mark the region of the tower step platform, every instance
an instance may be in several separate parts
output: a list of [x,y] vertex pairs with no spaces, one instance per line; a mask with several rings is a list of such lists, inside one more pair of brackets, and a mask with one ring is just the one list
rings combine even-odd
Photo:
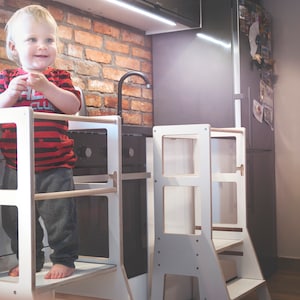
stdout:
[[[18,261],[20,272],[19,277],[15,278],[7,276],[7,271],[0,274],[0,299],[11,300],[54,300],[56,292],[67,294],[115,300],[132,300],[133,297],[123,263],[122,193],[122,175],[121,120],[119,116],[89,117],[35,112],[29,107],[17,107],[0,109],[0,124],[15,123],[17,131],[18,188],[14,190],[0,189],[0,206],[11,205],[18,208],[19,235],[19,257]],[[35,273],[35,250],[36,246],[35,235],[35,201],[49,201],[63,197],[78,197],[88,195],[102,195],[108,198],[109,257],[80,257],[76,264],[76,271],[72,276],[59,280],[49,279],[45,280],[44,276],[51,266],[47,263],[40,273]],[[34,157],[34,118],[68,121],[70,130],[89,131],[105,130],[107,135],[107,173],[103,181],[103,174],[99,174],[102,179],[89,181],[89,176],[81,176],[74,178],[75,190],[62,192],[35,194]],[[97,231],[91,234],[96,235]]]
[[[226,300],[241,299],[254,290],[260,300],[271,300],[266,282],[262,275],[260,268],[246,225],[246,171],[245,128],[212,128],[207,124],[186,125],[156,126],[153,130],[153,162],[155,235],[151,292],[151,300],[170,300],[179,299],[177,295],[180,291],[180,284],[183,278],[190,280],[190,284],[185,286],[185,295],[181,294],[185,299],[202,300]],[[178,285],[174,284],[173,295],[168,279],[177,280]]]

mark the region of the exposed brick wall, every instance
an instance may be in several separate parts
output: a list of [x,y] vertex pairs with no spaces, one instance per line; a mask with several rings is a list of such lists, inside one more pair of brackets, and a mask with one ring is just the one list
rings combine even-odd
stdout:
[[[74,84],[84,91],[89,116],[102,115],[113,115],[117,113],[117,88],[118,82],[122,75],[131,70],[144,72],[152,82],[152,67],[151,36],[145,36],[143,32],[115,22],[74,9],[53,1],[0,0],[0,69],[15,66],[6,58],[5,47],[5,35],[4,28],[8,19],[15,10],[29,4],[41,4],[49,9],[59,25],[59,41],[58,48],[59,54],[56,61],[56,67],[67,70],[71,73]],[[152,90],[146,88],[142,79],[133,75],[127,79],[123,87],[123,117],[124,123],[137,125],[152,126]]]

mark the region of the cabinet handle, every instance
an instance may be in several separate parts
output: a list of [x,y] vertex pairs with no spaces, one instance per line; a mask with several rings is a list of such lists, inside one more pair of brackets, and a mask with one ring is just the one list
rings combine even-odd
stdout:
[[240,171],[241,176],[244,176],[244,166],[242,163],[241,165],[236,167],[236,170],[239,171]]

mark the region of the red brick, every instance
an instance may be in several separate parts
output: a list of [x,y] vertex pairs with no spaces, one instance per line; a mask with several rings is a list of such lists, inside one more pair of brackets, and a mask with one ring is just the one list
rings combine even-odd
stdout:
[[0,23],[2,24],[6,24],[9,19],[12,15],[13,13],[9,11],[3,10],[5,9],[0,9]]
[[74,69],[74,65],[73,60],[64,56],[58,56],[56,59],[55,66],[60,69],[68,70],[69,71],[73,71]]
[[137,125],[141,125],[142,123],[142,115],[139,113],[131,113],[123,112],[122,115],[124,123],[128,124]]
[[143,116],[143,122],[142,120],[143,124],[141,125],[152,126],[153,124],[153,114],[151,113],[143,113],[142,118]]
[[149,49],[152,49],[152,37],[150,36],[145,36],[145,47]]
[[105,42],[105,49],[109,50],[110,51],[116,52],[118,53],[129,54],[129,45],[120,42],[110,41],[109,40]]
[[92,108],[88,108],[88,115],[91,116],[99,116],[101,115],[101,111],[97,108],[98,109]]
[[11,63],[6,63],[0,62],[0,68],[1,70],[6,69],[14,68],[17,66],[15,64]]
[[108,64],[109,64],[112,62],[112,58],[111,54],[101,51],[93,49],[87,48],[86,50],[85,48],[85,53],[86,59],[91,60],[97,62]]
[[152,56],[151,51],[142,49],[141,48],[133,47],[132,50],[132,55],[137,57],[146,59],[147,60],[151,61]]
[[117,108],[117,97],[109,96],[105,97],[104,98],[104,103],[105,107],[116,108]]
[[96,91],[104,93],[114,93],[114,84],[110,82],[106,81],[102,81],[93,79],[89,79],[88,82],[88,89],[92,91]]
[[62,39],[72,40],[73,38],[73,29],[70,27],[62,25],[59,25],[58,28],[58,37]]
[[141,71],[145,73],[148,73],[149,76],[150,72],[152,75],[152,66],[151,62],[142,61],[141,64]]
[[141,63],[138,59],[134,59],[126,56],[116,56],[115,59],[116,66],[123,67],[121,68],[126,68],[134,70],[140,70],[140,67]]
[[7,59],[6,50],[6,48],[4,47],[0,47],[0,58],[5,59]]
[[146,45],[145,44],[145,36],[143,35],[128,31],[129,30],[122,30],[122,41],[123,41],[134,44],[142,46]]
[[100,36],[95,35],[95,34],[83,31],[75,31],[75,42],[77,42],[81,44],[98,48],[101,48],[103,43],[103,38]]
[[3,28],[0,28],[0,40],[5,42],[6,40],[6,34]]
[[88,62],[81,60],[76,60],[75,65],[75,69],[76,73],[83,75],[93,76],[98,77],[100,72],[100,68],[101,68],[98,63],[92,62]]
[[137,100],[132,100],[131,103],[131,109],[136,111],[147,112],[152,112],[152,104],[148,102]]
[[66,55],[68,54],[66,48],[65,50],[65,45],[63,41],[60,39],[58,39],[57,42],[57,50],[58,54],[62,54]]
[[101,116],[116,115],[116,113],[114,109],[110,109],[94,108],[88,108],[87,111],[88,111],[88,115],[91,116]]
[[121,107],[122,111],[126,110],[130,110],[130,101],[129,101],[124,97],[122,97],[122,103]]
[[71,76],[74,87],[75,86],[80,88],[84,91],[86,90],[86,86],[85,83],[82,78],[77,76],[77,74],[73,76]]
[[141,97],[141,89],[142,88],[138,87],[131,86],[124,84],[122,90],[122,94],[125,95],[135,97]]
[[83,58],[83,47],[79,45],[69,44],[68,45],[68,50],[67,54],[71,56],[79,58]]
[[103,78],[117,81],[121,78],[124,73],[124,72],[118,69],[110,67],[103,67],[102,71],[103,75]]
[[144,98],[150,100],[151,100],[153,95],[152,94],[152,89],[150,88],[143,88],[142,91],[142,98]]
[[95,21],[93,26],[94,30],[96,33],[100,33],[106,35],[111,36],[117,39],[120,35],[120,29],[102,22],[96,21]]
[[68,13],[67,16],[67,21],[68,23],[81,28],[90,30],[91,28],[91,23],[92,23],[90,18],[85,17],[76,15],[71,13]]
[[64,12],[63,10],[53,6],[48,6],[47,8],[57,22],[62,22],[64,18]]
[[85,101],[87,106],[100,107],[102,106],[102,99],[100,95],[98,94],[94,94],[90,93],[85,95]]
[[9,6],[18,9],[28,5],[32,4],[32,1],[28,0],[9,0]]

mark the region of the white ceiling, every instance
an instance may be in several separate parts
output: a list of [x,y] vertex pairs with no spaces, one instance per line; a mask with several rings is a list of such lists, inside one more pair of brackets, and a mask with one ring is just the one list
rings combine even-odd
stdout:
[[178,24],[174,27],[160,22],[139,14],[117,6],[111,3],[106,0],[53,0],[88,12],[93,14],[101,16],[135,28],[137,28],[143,31],[147,34],[152,34],[164,32],[176,31],[180,30],[189,29],[184,25]]

